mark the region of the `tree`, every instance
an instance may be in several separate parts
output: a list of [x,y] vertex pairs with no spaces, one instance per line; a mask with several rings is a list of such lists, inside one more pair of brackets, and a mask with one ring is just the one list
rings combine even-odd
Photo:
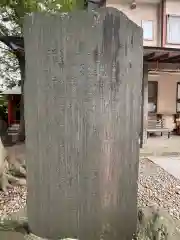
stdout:
[[0,78],[4,80],[3,81],[2,88],[5,84],[6,87],[11,88],[15,86],[20,84],[20,72],[17,59],[16,58],[14,54],[10,53],[8,47],[4,45],[0,44],[2,45],[0,48],[1,55],[0,56]]

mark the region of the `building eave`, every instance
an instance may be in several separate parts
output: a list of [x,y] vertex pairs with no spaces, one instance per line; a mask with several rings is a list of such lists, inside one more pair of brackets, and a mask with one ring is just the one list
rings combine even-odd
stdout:
[[144,62],[151,63],[155,62],[158,63],[165,63],[176,64],[180,64],[180,49],[176,48],[170,48],[160,47],[156,47],[144,46]]

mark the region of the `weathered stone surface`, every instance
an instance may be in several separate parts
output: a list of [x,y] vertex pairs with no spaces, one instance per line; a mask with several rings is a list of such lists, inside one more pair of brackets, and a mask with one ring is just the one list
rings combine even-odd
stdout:
[[108,240],[130,240],[136,229],[138,161],[139,155],[140,111],[142,72],[142,41],[142,29],[127,18],[124,14],[113,8],[105,8],[95,12],[74,12],[62,15],[50,15],[36,14],[26,19],[25,30],[26,68],[27,78],[25,84],[25,108],[28,182],[28,216],[30,227],[35,234],[42,237],[56,238],[75,237],[81,240],[97,240],[101,239]]
[[167,211],[156,206],[151,206],[153,207],[147,207],[139,210],[138,215],[138,240],[179,240],[180,238],[180,222],[175,220],[171,217]]
[[[148,207],[140,209],[139,208],[138,215],[138,227],[137,238],[134,238],[134,240],[179,240],[180,238],[180,221],[177,221],[172,218],[167,211],[156,206],[151,206],[153,207]],[[29,234],[25,233],[19,233],[15,230],[13,232],[14,225],[14,221],[12,221],[11,224],[11,230],[7,231],[7,227],[5,225],[4,231],[1,224],[0,237],[0,239],[3,240],[49,240],[51,239],[43,238],[39,237],[31,233]],[[19,227],[15,229],[17,229],[22,227],[21,222],[19,222]],[[22,217],[22,213],[18,213],[18,217],[20,214]],[[72,239],[63,239],[66,240],[74,240]],[[17,221],[16,226],[16,228],[18,223]],[[61,238],[56,238],[59,239]]]

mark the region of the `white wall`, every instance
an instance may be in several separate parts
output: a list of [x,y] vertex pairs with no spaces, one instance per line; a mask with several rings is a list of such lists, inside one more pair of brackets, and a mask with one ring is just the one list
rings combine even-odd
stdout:
[[168,115],[175,114],[176,112],[176,102],[177,86],[177,82],[180,82],[180,74],[166,73],[161,73],[158,75],[149,75],[148,81],[157,81],[158,83],[158,94],[157,111],[158,113]]
[[138,25],[141,26],[141,21],[144,20],[152,20],[154,25],[153,28],[154,32],[154,36],[153,41],[144,41],[144,45],[147,46],[157,46],[158,44],[158,38],[157,36],[158,32],[158,28],[157,24],[158,20],[158,9],[157,4],[137,4],[137,8],[133,10],[130,9],[130,5],[128,4],[122,4],[114,3],[112,4],[110,0],[108,1],[107,2],[107,6],[116,8],[121,11],[125,14],[133,21]]

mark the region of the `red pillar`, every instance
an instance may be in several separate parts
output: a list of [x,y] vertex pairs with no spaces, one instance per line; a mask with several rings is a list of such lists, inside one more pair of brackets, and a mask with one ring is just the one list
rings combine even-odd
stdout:
[[11,125],[14,119],[13,118],[13,101],[12,96],[9,96],[8,99],[8,125]]

